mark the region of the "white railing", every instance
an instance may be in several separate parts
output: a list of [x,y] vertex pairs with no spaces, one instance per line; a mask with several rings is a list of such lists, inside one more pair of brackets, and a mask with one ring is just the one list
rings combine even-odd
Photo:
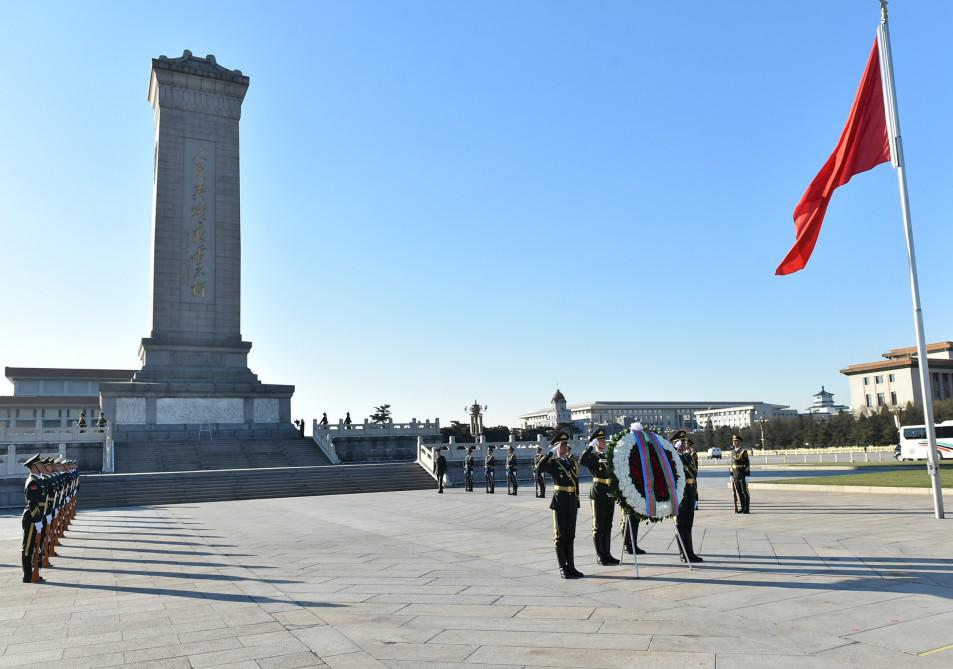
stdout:
[[103,458],[102,473],[114,473],[115,469],[115,445],[112,437],[111,426],[107,425],[104,432],[105,436],[103,444]]
[[316,419],[313,425],[312,438],[315,443],[332,464],[340,464],[341,461],[335,449],[332,437],[329,432],[330,431],[319,429]]
[[439,419],[422,421],[413,420],[406,423],[395,423],[391,421],[384,423],[375,423],[366,419],[361,423],[353,423],[348,425],[342,420],[322,426],[317,420],[313,420],[313,432],[322,431],[343,436],[431,436],[440,434],[440,426]]
[[52,428],[32,427],[8,427],[0,425],[0,444],[10,443],[23,444],[56,442],[75,443],[86,443],[104,441],[107,427],[102,431],[96,426],[81,428],[75,425],[71,427],[56,427]]

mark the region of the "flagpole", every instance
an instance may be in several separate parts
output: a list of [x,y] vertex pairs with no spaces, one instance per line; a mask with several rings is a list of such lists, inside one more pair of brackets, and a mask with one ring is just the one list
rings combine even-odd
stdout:
[[903,222],[908,255],[919,373],[922,396],[924,420],[928,443],[928,471],[931,478],[935,516],[938,520],[944,518],[942,491],[939,474],[933,406],[933,397],[926,344],[924,339],[922,311],[919,292],[918,279],[903,153],[896,99],[889,35],[886,0],[880,0],[882,12],[881,21],[877,31],[884,97],[892,164],[897,170]]

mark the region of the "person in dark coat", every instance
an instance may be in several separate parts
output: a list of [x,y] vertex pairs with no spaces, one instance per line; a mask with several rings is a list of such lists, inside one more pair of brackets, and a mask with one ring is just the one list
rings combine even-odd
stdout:
[[444,481],[447,471],[447,463],[446,458],[443,454],[444,447],[435,448],[436,456],[434,460],[434,473],[436,474],[438,482],[438,493],[443,495],[444,489]]
[[538,466],[540,461],[544,456],[542,449],[542,447],[537,447],[534,458],[533,469],[536,497],[541,498],[545,498],[546,493],[545,488],[545,480],[543,475]]

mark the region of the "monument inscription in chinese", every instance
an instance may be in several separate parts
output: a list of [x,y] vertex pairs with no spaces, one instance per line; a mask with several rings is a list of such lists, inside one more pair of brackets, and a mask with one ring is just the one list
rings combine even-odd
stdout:
[[184,157],[183,222],[183,267],[182,300],[192,303],[214,303],[215,258],[215,142],[186,138]]

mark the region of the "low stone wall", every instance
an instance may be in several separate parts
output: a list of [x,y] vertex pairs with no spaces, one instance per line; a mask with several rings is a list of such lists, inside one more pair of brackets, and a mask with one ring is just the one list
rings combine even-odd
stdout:
[[[411,462],[417,459],[418,436],[376,435],[366,435],[351,437],[338,433],[333,436],[334,449],[341,463],[375,462],[396,461]],[[441,436],[437,434],[418,437],[426,444],[435,444],[441,442]]]

